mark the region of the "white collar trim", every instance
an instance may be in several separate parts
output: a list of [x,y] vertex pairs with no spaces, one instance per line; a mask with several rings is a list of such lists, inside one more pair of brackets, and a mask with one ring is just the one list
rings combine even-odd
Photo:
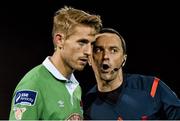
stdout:
[[69,82],[70,81],[70,82],[79,84],[79,82],[75,79],[74,74],[71,74],[70,79],[70,80],[69,80],[60,73],[57,69],[52,63],[49,58],[51,57],[50,56],[46,57],[46,59],[42,62],[44,63],[42,63],[49,72],[55,77],[60,80],[66,80],[66,82]]

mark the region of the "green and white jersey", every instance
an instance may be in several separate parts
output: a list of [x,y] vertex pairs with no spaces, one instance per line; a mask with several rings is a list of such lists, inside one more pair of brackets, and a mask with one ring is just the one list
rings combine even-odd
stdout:
[[73,74],[71,75],[70,80],[66,79],[55,67],[50,61],[48,56],[42,64],[34,68],[25,75],[19,83],[16,88],[14,92],[13,97],[11,109],[9,119],[12,120],[40,120],[38,119],[45,120],[75,120],[80,119],[80,121],[83,117],[83,113],[81,104],[81,89],[78,82],[75,78]]

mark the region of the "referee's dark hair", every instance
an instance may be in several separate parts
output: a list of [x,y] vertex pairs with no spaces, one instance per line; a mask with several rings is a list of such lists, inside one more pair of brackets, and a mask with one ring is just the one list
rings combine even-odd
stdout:
[[112,28],[102,28],[99,33],[101,34],[104,33],[113,33],[119,36],[119,37],[121,41],[124,54],[127,54],[126,44],[124,39],[120,33],[114,29]]

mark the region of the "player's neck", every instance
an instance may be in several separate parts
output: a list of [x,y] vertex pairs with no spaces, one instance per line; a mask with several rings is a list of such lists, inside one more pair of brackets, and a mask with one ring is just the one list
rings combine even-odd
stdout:
[[64,62],[62,58],[59,56],[61,55],[55,52],[52,56],[51,59],[50,59],[53,64],[56,68],[62,75],[68,79],[71,74],[72,74],[73,70],[69,69],[68,68],[63,62]]

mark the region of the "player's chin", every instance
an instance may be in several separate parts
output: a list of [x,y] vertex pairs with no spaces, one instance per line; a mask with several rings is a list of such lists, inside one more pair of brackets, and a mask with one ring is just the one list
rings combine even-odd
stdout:
[[75,70],[80,71],[82,71],[85,67],[84,63],[83,65],[76,65]]

